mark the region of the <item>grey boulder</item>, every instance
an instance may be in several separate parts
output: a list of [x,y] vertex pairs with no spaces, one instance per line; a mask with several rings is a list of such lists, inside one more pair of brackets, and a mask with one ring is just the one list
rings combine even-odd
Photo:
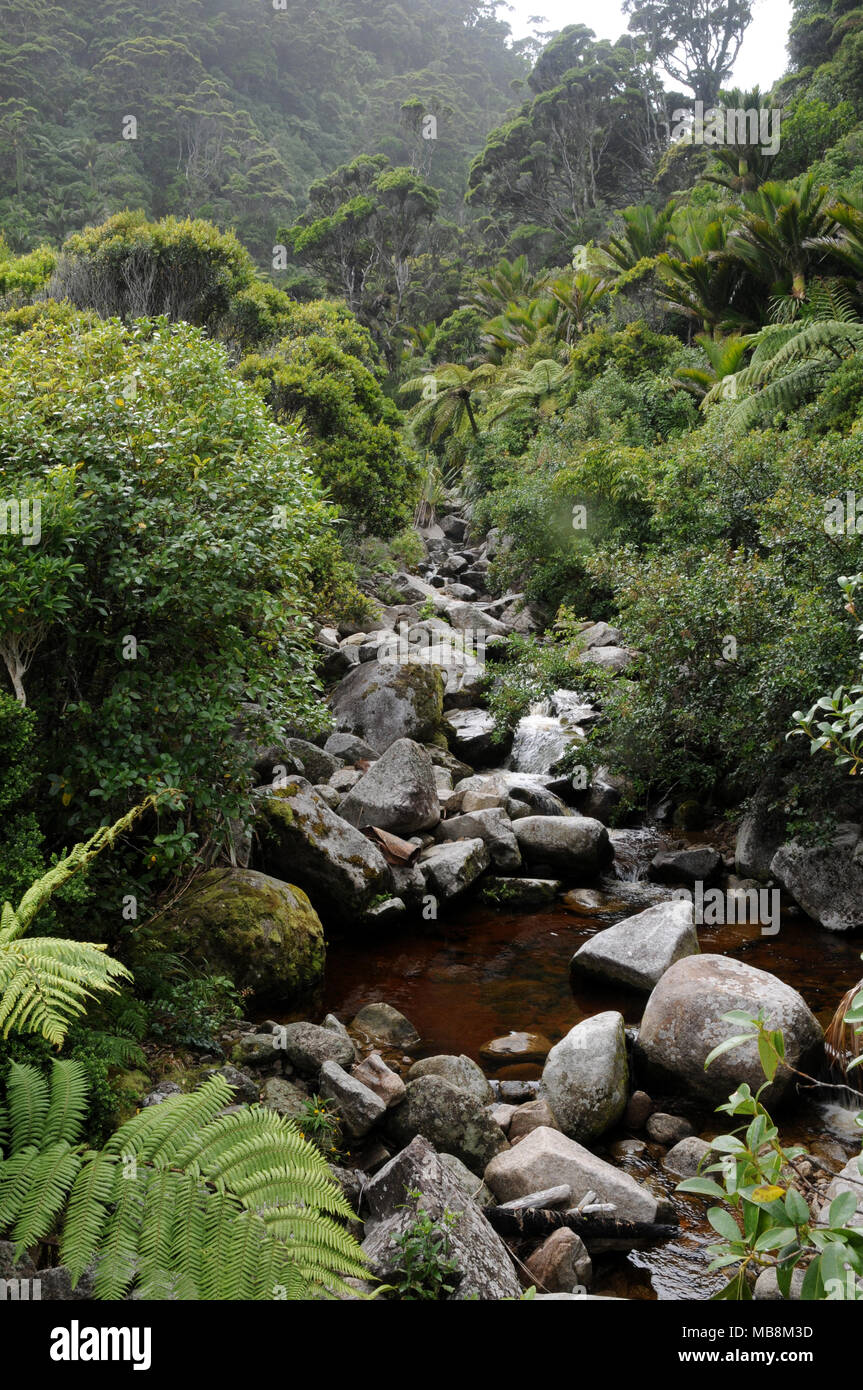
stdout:
[[626,1107],[628,1090],[628,1070],[624,1021],[619,1012],[607,1011],[578,1023],[549,1053],[543,1069],[540,1093],[550,1106],[558,1126],[568,1137],[587,1143],[613,1126],[621,1117]]
[[672,900],[653,906],[595,934],[582,945],[572,958],[571,970],[576,975],[601,979],[636,990],[648,992],[653,989],[661,977],[677,960],[700,953],[691,901]]
[[431,759],[423,746],[407,738],[395,740],[348,793],[338,809],[341,817],[358,828],[373,826],[407,835],[434,828],[440,819],[438,795]]

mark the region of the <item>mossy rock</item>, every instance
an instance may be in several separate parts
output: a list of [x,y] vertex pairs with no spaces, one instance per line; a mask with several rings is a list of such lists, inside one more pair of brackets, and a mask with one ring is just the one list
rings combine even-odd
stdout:
[[253,869],[213,869],[193,882],[187,893],[153,924],[156,937],[169,950],[184,954],[211,971],[227,975],[239,989],[247,989],[260,998],[284,1000],[296,999],[313,991],[322,979],[325,961],[325,944],[322,923],[303,890]]
[[110,1085],[117,1099],[118,1115],[118,1122],[123,1123],[134,1116],[140,1108],[142,1100],[153,1089],[153,1081],[147,1074],[139,1069],[119,1071],[111,1077]]

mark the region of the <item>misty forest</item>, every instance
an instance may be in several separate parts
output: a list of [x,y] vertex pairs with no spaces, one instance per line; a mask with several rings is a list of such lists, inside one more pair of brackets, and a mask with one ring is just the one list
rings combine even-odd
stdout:
[[626,0],[616,41],[577,22],[515,38],[500,0],[0,0],[0,1283],[18,1299],[203,1301],[862,1300],[863,1287],[863,587],[863,11],[854,0],[794,0],[784,77],[746,91],[731,82],[758,0]]

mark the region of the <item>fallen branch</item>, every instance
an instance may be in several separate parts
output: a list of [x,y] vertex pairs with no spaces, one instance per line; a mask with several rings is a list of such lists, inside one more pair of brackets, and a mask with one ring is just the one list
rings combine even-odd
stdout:
[[666,1239],[676,1234],[677,1228],[675,1224],[640,1221],[624,1221],[600,1214],[586,1214],[576,1211],[560,1212],[546,1209],[530,1208],[519,1211],[497,1206],[484,1208],[484,1213],[494,1229],[505,1239],[533,1238],[551,1234],[558,1229],[565,1228],[575,1231],[588,1246],[591,1241],[601,1241],[607,1249],[610,1241],[619,1242],[614,1248],[629,1249],[640,1243]]

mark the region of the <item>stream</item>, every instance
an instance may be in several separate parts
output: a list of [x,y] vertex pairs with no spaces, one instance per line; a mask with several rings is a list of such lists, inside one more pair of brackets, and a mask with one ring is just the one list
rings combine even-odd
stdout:
[[[601,878],[599,886],[617,899],[616,910],[588,916],[557,902],[534,912],[495,910],[467,902],[449,905],[443,921],[401,926],[396,935],[337,940],[330,946],[323,1007],[348,1020],[366,1003],[383,999],[405,1013],[422,1035],[418,1056],[462,1052],[481,1064],[492,1079],[539,1079],[541,1067],[527,1062],[494,1070],[479,1055],[484,1043],[513,1031],[541,1032],[554,1044],[581,1020],[609,1008],[620,1011],[629,1028],[638,1025],[645,998],[611,987],[570,983],[569,959],[591,934],[669,894],[669,890],[639,879],[659,840],[652,830],[614,831],[618,874]],[[715,1237],[704,1217],[703,1201],[674,1195],[676,1179],[661,1164],[663,1150],[638,1135],[635,1153],[623,1154],[619,1141],[637,1137],[619,1129],[594,1148],[636,1178],[672,1197],[680,1220],[679,1233],[669,1241],[626,1255],[606,1255],[597,1261],[593,1291],[640,1299],[705,1299],[726,1281],[721,1274],[708,1274],[707,1246]],[[798,915],[786,917],[777,936],[762,936],[753,924],[698,928],[702,950],[730,955],[775,974],[799,991],[824,1026],[844,993],[860,975],[860,940],[822,931]],[[782,1141],[801,1144],[838,1167],[860,1148],[860,1131],[853,1127],[854,1109],[805,1099],[780,1112]],[[690,1118],[701,1137],[709,1139],[726,1128],[725,1117],[696,1111],[684,1097],[669,1098],[667,1107]]]

